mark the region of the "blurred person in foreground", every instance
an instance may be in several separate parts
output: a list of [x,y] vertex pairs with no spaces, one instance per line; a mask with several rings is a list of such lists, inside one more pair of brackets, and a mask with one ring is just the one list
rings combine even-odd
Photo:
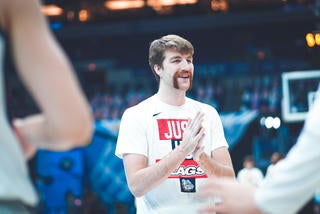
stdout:
[[211,212],[224,213],[251,214],[267,213],[274,214],[288,214],[297,213],[313,196],[315,192],[320,185],[320,164],[319,166],[320,158],[320,99],[318,95],[307,116],[304,125],[297,142],[289,152],[286,157],[281,160],[274,166],[272,176],[267,176],[259,188],[254,188],[249,185],[241,184],[233,180],[226,178],[208,180],[206,184],[202,186],[202,197],[205,198],[219,197],[222,202],[210,207],[208,206],[201,208],[199,213],[213,213]]
[[[38,148],[60,151],[71,149],[75,147],[86,145],[90,142],[92,131],[92,117],[90,108],[80,88],[70,63],[48,28],[47,21],[41,12],[40,3],[36,0],[0,0],[0,114],[0,198],[0,213],[11,214],[18,214],[31,213],[33,208],[37,206],[38,198],[29,176],[27,164],[27,159],[32,157]],[[6,116],[4,77],[4,53],[10,53],[20,78],[38,105],[41,113],[24,118],[14,119],[12,130]]]
[[194,49],[191,43],[178,35],[167,35],[153,41],[149,48],[149,64],[159,84],[157,93],[138,104],[126,110],[122,116],[116,150],[116,155],[123,159],[129,189],[136,198],[137,214],[166,213],[164,214],[180,212],[195,213],[200,202],[197,198],[199,184],[211,177],[229,176],[235,179],[235,175],[223,130],[221,120],[217,112],[213,107],[189,98],[185,95],[191,87],[194,71],[193,59]]

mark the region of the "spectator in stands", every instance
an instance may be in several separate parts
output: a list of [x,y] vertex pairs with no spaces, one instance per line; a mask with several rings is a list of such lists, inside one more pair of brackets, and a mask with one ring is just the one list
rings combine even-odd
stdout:
[[243,161],[243,168],[239,171],[237,175],[237,179],[240,183],[244,183],[249,184],[255,187],[259,186],[261,183],[263,179],[263,175],[262,171],[259,168],[255,167],[255,163],[254,159],[252,155],[246,155]]
[[193,58],[194,49],[191,43],[182,37],[175,35],[168,35],[152,41],[149,51],[149,64],[159,84],[158,92],[149,98],[126,110],[122,117],[115,154],[123,159],[129,188],[136,198],[137,213],[174,213],[185,210],[189,213],[194,213],[198,204],[195,196],[198,191],[198,186],[208,177],[228,176],[234,178],[235,176],[222,125],[221,120],[216,109],[211,106],[186,97],[186,93],[191,87],[194,73]]
[[250,110],[251,108],[251,101],[253,92],[251,86],[249,85],[245,87],[242,95],[242,103],[240,109],[243,110]]
[[272,176],[274,173],[274,168],[277,163],[282,159],[282,155],[278,152],[274,152],[271,156],[270,160],[271,164],[267,167],[266,174],[266,176]]
[[38,199],[29,177],[25,158],[32,156],[37,148],[57,150],[65,150],[90,143],[92,130],[92,118],[89,106],[80,88],[70,63],[61,49],[58,45],[48,27],[45,18],[41,13],[39,1],[35,0],[26,0],[22,1],[16,0],[0,0],[0,69],[3,68],[3,47],[9,48],[21,79],[41,109],[42,113],[13,121],[15,133],[11,130],[9,123],[5,118],[4,86],[2,82],[4,70],[0,71],[1,90],[0,103],[1,116],[0,121],[0,176],[1,180],[0,189],[0,213],[19,214],[29,213],[29,207],[35,207]]
[[318,95],[307,116],[304,125],[297,142],[289,152],[284,159],[278,162],[275,167],[276,173],[272,176],[268,176],[260,187],[256,188],[249,185],[236,182],[227,178],[217,179],[217,178],[209,180],[202,188],[203,198],[215,196],[221,198],[221,203],[217,204],[213,207],[205,207],[202,212],[235,213],[241,214],[275,213],[297,213],[314,195],[320,184],[320,165],[318,164],[320,160],[320,145],[319,141],[320,137],[320,97]]

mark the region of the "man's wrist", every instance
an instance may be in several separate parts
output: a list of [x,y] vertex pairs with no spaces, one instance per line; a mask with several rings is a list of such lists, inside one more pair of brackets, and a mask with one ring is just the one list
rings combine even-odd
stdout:
[[202,161],[203,163],[203,161],[206,157],[206,155],[204,151],[202,151],[197,155],[195,155],[194,159],[196,159],[194,160],[200,164]]
[[176,146],[176,149],[179,154],[179,157],[181,154],[181,157],[185,158],[186,157],[190,154],[189,153],[186,149],[181,143],[177,148]]

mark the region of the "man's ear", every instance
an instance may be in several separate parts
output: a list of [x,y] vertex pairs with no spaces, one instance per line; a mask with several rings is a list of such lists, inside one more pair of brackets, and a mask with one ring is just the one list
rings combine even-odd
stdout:
[[160,76],[161,71],[161,67],[157,64],[155,64],[154,67],[153,67],[155,72]]

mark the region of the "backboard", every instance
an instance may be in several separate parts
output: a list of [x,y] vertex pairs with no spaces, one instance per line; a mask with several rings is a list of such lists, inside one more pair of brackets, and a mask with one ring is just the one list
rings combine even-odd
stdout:
[[318,90],[320,81],[320,70],[306,70],[304,71],[300,71],[286,72],[282,74],[282,87],[283,91],[282,108],[282,117],[285,122],[298,122],[304,120],[309,109],[316,95],[316,91]]

